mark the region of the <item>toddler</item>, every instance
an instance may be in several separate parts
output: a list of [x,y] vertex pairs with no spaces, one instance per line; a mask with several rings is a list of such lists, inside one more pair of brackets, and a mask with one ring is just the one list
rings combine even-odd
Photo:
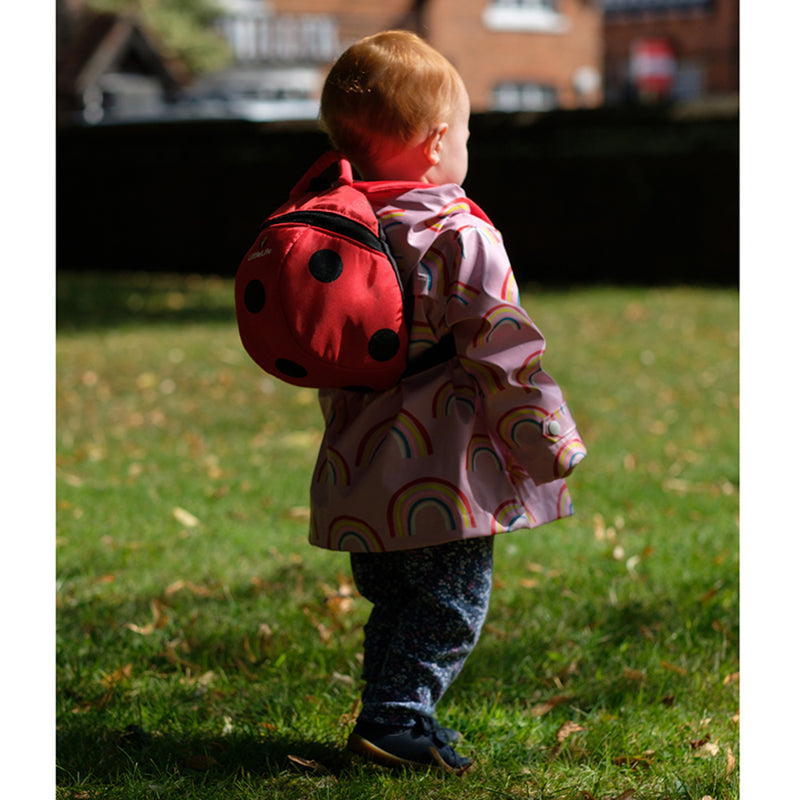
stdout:
[[492,581],[493,537],[500,532],[531,528],[573,513],[564,479],[586,453],[557,383],[541,367],[545,340],[519,304],[518,290],[500,234],[461,188],[468,169],[469,99],[455,67],[420,38],[408,32],[390,31],[365,38],[348,49],[331,69],[322,92],[321,119],[333,145],[351,161],[364,179],[361,183],[385,231],[414,306],[409,349],[410,359],[450,336],[456,354],[382,392],[323,390],[319,394],[326,427],[311,487],[311,543],[322,548],[349,551],[356,589],[373,605],[364,632],[362,709],[348,740],[348,749],[384,765],[436,767],[463,772],[472,762],[454,749],[459,734],[436,721],[436,706],[476,644],[487,613]]

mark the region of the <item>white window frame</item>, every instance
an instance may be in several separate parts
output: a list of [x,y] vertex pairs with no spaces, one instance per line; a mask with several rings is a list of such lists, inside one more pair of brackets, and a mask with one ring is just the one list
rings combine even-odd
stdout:
[[559,34],[565,33],[570,27],[570,20],[558,11],[561,0],[492,0],[484,9],[483,22],[486,28],[493,31],[508,31]]
[[558,93],[554,86],[538,83],[534,81],[525,81],[503,80],[494,85],[492,92],[492,109],[501,112],[534,111],[550,111],[558,108]]

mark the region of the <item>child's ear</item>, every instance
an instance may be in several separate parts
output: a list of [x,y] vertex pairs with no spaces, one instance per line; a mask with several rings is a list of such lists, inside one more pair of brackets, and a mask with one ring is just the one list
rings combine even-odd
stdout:
[[424,154],[431,165],[438,165],[441,159],[444,137],[448,129],[448,123],[441,123],[432,130],[424,144]]

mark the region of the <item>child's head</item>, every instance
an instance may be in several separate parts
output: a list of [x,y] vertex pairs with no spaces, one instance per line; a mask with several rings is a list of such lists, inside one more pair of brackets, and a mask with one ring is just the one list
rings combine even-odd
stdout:
[[[419,171],[428,159],[436,167],[440,160],[437,150],[444,142],[449,146],[451,166],[444,178],[460,183],[466,173],[466,144],[469,104],[463,82],[452,64],[440,53],[414,34],[404,31],[388,31],[362,39],[345,51],[332,68],[326,80],[321,97],[321,119],[334,147],[342,152],[368,177],[413,177],[438,182],[420,175],[394,174],[396,168],[386,166],[403,154],[419,148],[411,172]],[[453,160],[453,150],[459,151]]]

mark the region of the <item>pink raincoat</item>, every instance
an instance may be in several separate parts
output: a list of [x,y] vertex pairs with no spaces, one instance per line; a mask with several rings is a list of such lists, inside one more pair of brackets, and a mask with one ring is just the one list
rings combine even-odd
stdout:
[[587,453],[558,385],[540,366],[546,342],[519,303],[518,288],[499,232],[466,199],[461,186],[451,185],[375,190],[369,197],[386,232],[406,286],[413,287],[415,302],[409,357],[418,355],[449,332],[453,333],[458,357],[404,380],[388,391],[372,393],[329,390],[319,392],[326,427],[312,481],[310,543],[323,548],[360,552],[374,552],[410,549],[537,526],[573,513],[565,478]]

